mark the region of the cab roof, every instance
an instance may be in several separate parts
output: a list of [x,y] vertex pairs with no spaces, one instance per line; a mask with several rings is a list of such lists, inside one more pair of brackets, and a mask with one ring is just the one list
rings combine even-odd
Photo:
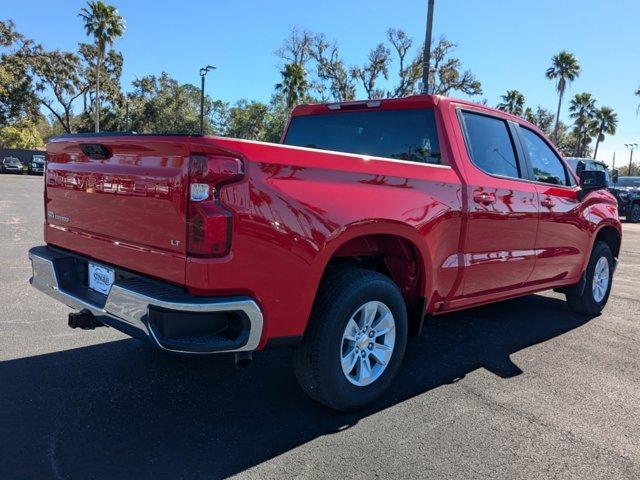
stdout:
[[423,108],[432,108],[438,105],[452,103],[468,106],[501,116],[532,127],[533,129],[538,130],[536,126],[522,118],[486,105],[452,97],[437,95],[415,95],[401,98],[376,99],[360,100],[341,102],[309,104],[302,104],[294,108],[291,114],[292,117],[301,116],[325,114],[333,112],[335,113],[345,111],[363,111],[371,109],[389,110],[400,109]]
[[327,103],[307,104],[296,106],[290,115],[295,116],[314,115],[342,111],[376,109],[380,109],[384,110],[391,109],[414,108],[425,107],[433,107],[438,104],[443,97],[432,95],[417,95],[408,97],[385,99],[374,99]]

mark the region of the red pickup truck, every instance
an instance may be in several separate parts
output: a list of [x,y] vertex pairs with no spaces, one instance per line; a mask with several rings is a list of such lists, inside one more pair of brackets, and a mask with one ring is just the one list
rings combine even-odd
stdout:
[[523,119],[479,105],[435,95],[398,99],[298,106],[293,112],[280,145],[217,137],[110,134],[69,135],[52,140],[48,145],[45,191],[45,245],[30,250],[34,287],[79,311],[68,316],[71,327],[110,326],[169,351],[196,354],[235,352],[237,363],[249,363],[253,351],[295,343],[294,369],[302,387],[313,399],[338,410],[354,410],[377,399],[390,385],[403,359],[408,335],[420,332],[423,318],[553,288],[565,293],[571,310],[596,316],[607,303],[622,238],[615,200],[607,190],[603,172],[585,171],[576,176],[541,132]]

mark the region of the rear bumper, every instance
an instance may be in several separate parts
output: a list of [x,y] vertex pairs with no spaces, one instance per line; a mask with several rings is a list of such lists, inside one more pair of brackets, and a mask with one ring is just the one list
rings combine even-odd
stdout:
[[256,302],[247,297],[196,297],[188,294],[182,289],[138,275],[116,269],[116,279],[108,295],[103,295],[86,287],[86,258],[47,246],[33,247],[29,252],[33,273],[30,283],[37,289],[75,310],[88,310],[102,323],[117,329],[131,336],[148,340],[162,349],[175,352],[200,354],[230,352],[246,352],[256,350],[260,342],[263,329],[263,316]]

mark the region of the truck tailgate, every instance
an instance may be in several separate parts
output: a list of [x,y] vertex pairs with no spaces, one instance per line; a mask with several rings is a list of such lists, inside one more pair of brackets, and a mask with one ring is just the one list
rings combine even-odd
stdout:
[[104,262],[157,277],[178,284],[184,284],[186,257],[186,201],[190,147],[188,137],[116,136],[75,137],[55,139],[46,146],[49,156],[46,175],[45,206],[45,238],[47,243],[59,246]]

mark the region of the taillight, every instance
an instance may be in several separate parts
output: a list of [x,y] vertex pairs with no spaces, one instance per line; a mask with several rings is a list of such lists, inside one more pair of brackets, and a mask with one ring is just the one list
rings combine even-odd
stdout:
[[189,166],[188,216],[187,227],[187,253],[196,256],[223,256],[229,253],[231,245],[232,225],[232,214],[220,203],[219,192],[221,186],[241,179],[243,175],[242,162],[237,158],[207,155],[191,155]]

